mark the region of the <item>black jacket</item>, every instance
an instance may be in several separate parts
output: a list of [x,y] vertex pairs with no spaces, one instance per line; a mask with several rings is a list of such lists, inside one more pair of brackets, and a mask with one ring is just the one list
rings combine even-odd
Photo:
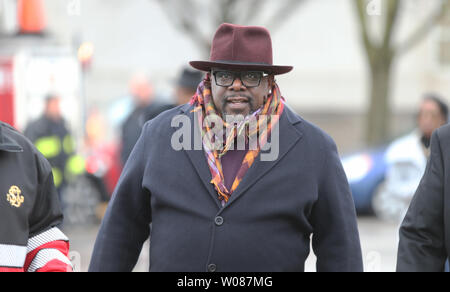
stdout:
[[[65,271],[70,264],[67,258],[68,246],[68,240],[57,227],[61,223],[63,218],[56,190],[54,186],[51,166],[29,141],[10,126],[0,122],[0,271],[34,271],[44,268],[45,264],[53,259],[65,261],[62,265],[53,265],[53,268],[58,267],[59,271]],[[40,247],[44,247],[47,251],[39,253]]]
[[354,205],[346,178],[334,143],[330,137],[286,108],[280,120],[280,146],[278,160],[262,162],[259,155],[228,203],[222,208],[215,190],[210,182],[211,176],[203,150],[174,150],[171,146],[171,137],[177,129],[170,126],[172,122],[182,118],[196,124],[192,106],[185,105],[165,112],[146,124],[142,134],[126,165],[102,224],[95,246],[90,267],[90,271],[131,271],[135,265],[143,243],[151,233],[148,225],[152,222],[150,250],[150,271],[303,271],[305,261],[310,252],[310,238],[312,234],[312,245],[317,257],[317,270],[322,271],[363,271],[362,258]]
[[159,102],[155,102],[150,105],[145,107],[138,107],[131,113],[122,126],[122,143],[121,160],[123,164],[125,164],[141,134],[143,126],[146,122],[156,117],[161,113],[174,107],[173,105]]
[[450,125],[437,129],[432,137],[431,146],[431,155],[424,175],[400,229],[400,239],[398,253],[397,270],[401,272],[406,271],[418,271],[440,272],[444,271],[445,262],[450,254],[450,142]]

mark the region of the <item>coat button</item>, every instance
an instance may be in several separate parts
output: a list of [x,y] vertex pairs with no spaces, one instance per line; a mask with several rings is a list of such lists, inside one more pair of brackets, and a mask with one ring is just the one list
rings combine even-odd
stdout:
[[209,264],[208,267],[207,266],[209,272],[216,272],[217,268],[218,267],[214,264]]
[[215,219],[215,223],[218,227],[219,226],[223,225],[224,221],[223,217],[219,216],[218,215]]

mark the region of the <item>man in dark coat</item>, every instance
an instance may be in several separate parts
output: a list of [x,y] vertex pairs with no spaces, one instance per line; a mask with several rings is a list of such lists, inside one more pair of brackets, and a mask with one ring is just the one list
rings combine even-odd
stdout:
[[44,113],[39,119],[30,123],[25,130],[24,134],[28,139],[32,141],[37,148],[51,164],[56,187],[60,196],[69,176],[69,169],[68,164],[69,160],[75,153],[75,142],[70,132],[62,115],[60,104],[61,100],[60,96],[52,93],[46,97]]
[[[273,66],[270,34],[265,28],[222,24],[216,33],[213,43],[210,62],[190,62],[191,66],[207,73],[191,102],[166,112],[146,124],[142,134],[126,165],[101,227],[95,246],[89,271],[132,271],[143,244],[150,234],[150,271],[207,271],[211,272],[248,271],[304,271],[304,263],[310,253],[311,235],[313,250],[317,256],[317,271],[363,271],[361,251],[354,206],[346,177],[342,168],[335,144],[329,136],[291,111],[285,104],[273,77],[293,70],[290,66]],[[220,123],[231,117],[243,117],[235,126],[226,122],[227,131],[231,129],[223,141]],[[255,147],[254,137],[259,138]]]
[[450,216],[450,206],[449,202],[450,194],[450,181],[448,176],[450,169],[450,130],[450,126],[448,125],[438,129],[434,132],[431,141],[431,155],[424,175],[400,229],[400,239],[398,252],[397,269],[400,272],[418,272],[422,271],[431,272],[444,272],[445,263],[450,253]]
[[194,70],[190,68],[183,68],[176,82],[175,91],[175,101],[177,105],[182,105],[188,103],[196,92],[198,85],[202,80],[203,76],[203,73],[197,70]]
[[121,160],[124,166],[141,133],[143,125],[148,121],[154,118],[162,112],[174,107],[173,105],[164,103],[156,100],[150,82],[146,76],[142,74],[136,74],[131,80],[129,85],[131,94],[134,100],[135,107],[127,118],[122,126],[122,141]]

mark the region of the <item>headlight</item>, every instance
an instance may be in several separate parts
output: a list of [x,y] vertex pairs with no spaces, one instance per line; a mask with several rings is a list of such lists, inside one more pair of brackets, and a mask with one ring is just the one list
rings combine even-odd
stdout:
[[371,157],[367,154],[363,154],[359,155],[356,155],[343,159],[342,162],[345,172],[350,183],[359,181],[368,175],[373,165],[373,161]]

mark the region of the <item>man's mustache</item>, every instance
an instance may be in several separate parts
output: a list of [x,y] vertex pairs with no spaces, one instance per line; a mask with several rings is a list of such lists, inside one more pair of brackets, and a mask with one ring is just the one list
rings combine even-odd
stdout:
[[242,97],[247,98],[249,102],[253,102],[253,97],[249,95],[243,94],[230,94],[232,95],[228,95],[224,96],[224,102],[228,102],[229,99],[234,98]]
[[[250,108],[250,113],[254,113],[252,112],[256,111],[255,100],[252,96],[247,94],[241,93],[237,93],[233,94],[230,94],[223,97],[222,104],[222,109],[225,109],[228,103],[231,103],[230,99],[235,98],[246,98]],[[226,114],[228,113],[223,113]]]

